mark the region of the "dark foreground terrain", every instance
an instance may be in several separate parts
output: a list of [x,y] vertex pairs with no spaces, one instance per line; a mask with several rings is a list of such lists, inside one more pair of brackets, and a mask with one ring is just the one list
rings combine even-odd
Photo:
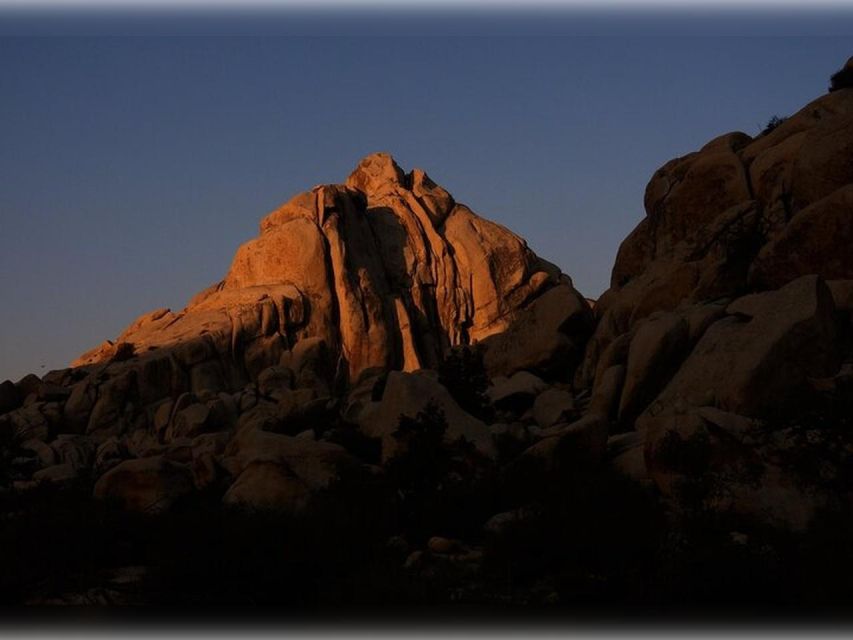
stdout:
[[[853,611],[853,98],[853,67],[849,64],[833,77],[831,91],[756,136],[730,132],[655,171],[645,194],[646,217],[620,246],[609,289],[597,302],[584,299],[561,270],[538,257],[514,233],[473,213],[418,169],[405,173],[386,153],[365,157],[343,185],[318,185],[263,218],[258,237],[240,247],[225,277],[193,298],[183,311],[154,310],[65,369],[0,385],[0,601],[14,610],[6,620],[26,619],[21,605],[148,605],[149,621],[174,618],[243,619],[245,607],[266,606],[253,621],[428,621],[649,622],[752,620],[846,622]],[[104,610],[85,620],[111,619]]]

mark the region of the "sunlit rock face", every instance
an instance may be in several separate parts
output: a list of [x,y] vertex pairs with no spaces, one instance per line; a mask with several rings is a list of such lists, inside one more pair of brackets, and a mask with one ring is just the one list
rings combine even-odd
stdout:
[[588,305],[556,267],[537,257],[518,236],[458,203],[420,169],[405,174],[389,154],[377,153],[364,158],[343,185],[321,185],[298,195],[262,219],[259,236],[239,248],[224,279],[194,297],[183,311],[157,310],[138,319],[113,343],[109,342],[83,355],[71,365],[77,367],[120,358],[115,352],[121,348],[143,368],[170,370],[170,375],[154,374],[165,388],[151,391],[153,397],[183,377],[188,391],[236,389],[268,367],[279,363],[299,342],[311,337],[324,342],[331,370],[330,384],[353,383],[368,370],[412,370],[434,367],[451,346],[476,343],[506,330],[520,314],[550,289],[563,288],[574,313],[590,315]]

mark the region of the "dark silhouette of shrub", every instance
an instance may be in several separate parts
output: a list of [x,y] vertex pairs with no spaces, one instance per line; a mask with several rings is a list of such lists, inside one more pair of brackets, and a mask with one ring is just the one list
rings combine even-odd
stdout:
[[387,463],[386,472],[390,483],[397,493],[401,529],[411,541],[423,542],[433,534],[459,536],[479,532],[485,519],[494,512],[496,497],[494,491],[495,484],[491,466],[482,459],[472,444],[462,439],[449,443],[445,439],[447,424],[443,410],[431,401],[415,418],[401,415],[398,428],[394,435],[400,446],[401,452]]
[[560,597],[561,606],[585,607],[593,603],[605,607],[625,602],[640,603],[654,595],[648,588],[659,559],[657,555],[665,529],[660,505],[654,496],[634,482],[603,466],[569,483],[544,486],[528,517],[515,523],[500,535],[486,537],[486,569],[489,584],[504,584],[503,596],[521,600],[543,582]]
[[760,135],[765,135],[770,133],[787,120],[787,117],[781,117],[777,115],[773,115],[770,119],[765,126]]
[[443,442],[447,424],[443,411],[433,402],[429,402],[414,419],[401,414],[397,430],[393,435],[403,452],[392,459],[386,467],[388,477],[398,493],[403,525],[410,529],[422,516],[427,505],[441,489],[442,481],[450,470],[450,455]]
[[831,92],[847,88],[853,88],[853,65],[848,64],[843,68],[832,75],[830,79],[830,84],[829,91]]
[[480,419],[490,423],[494,419],[493,412],[487,397],[486,392],[490,385],[490,381],[485,369],[482,352],[469,346],[463,346],[452,350],[439,365],[438,370],[440,383],[447,388],[453,397],[463,410]]

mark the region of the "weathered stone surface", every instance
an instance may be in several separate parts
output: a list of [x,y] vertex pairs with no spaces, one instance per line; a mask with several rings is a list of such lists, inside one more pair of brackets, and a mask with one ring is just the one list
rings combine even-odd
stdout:
[[848,250],[853,242],[853,185],[847,185],[802,210],[785,227],[780,234],[762,248],[750,269],[750,280],[754,285],[764,288],[777,288],[804,274],[817,274],[828,280],[853,278],[853,261]]
[[730,150],[719,150],[707,148],[700,152],[672,161],[656,172],[646,189],[645,204],[646,210],[656,221],[656,236],[655,253],[659,255],[670,251],[683,239],[694,235],[721,212],[748,199],[750,195],[745,169],[737,154]]
[[595,415],[606,421],[612,420],[616,414],[620,395],[624,382],[626,369],[625,365],[614,365],[604,371],[592,394],[587,411],[588,415]]
[[367,436],[381,439],[383,460],[390,459],[399,453],[399,444],[393,435],[397,430],[401,416],[414,418],[432,402],[443,412],[447,422],[446,441],[450,443],[462,438],[474,445],[479,452],[488,457],[493,458],[496,453],[489,427],[476,418],[464,412],[445,389],[429,371],[411,373],[393,372],[389,374],[381,400],[360,416],[360,429]]
[[851,266],[845,250],[853,207],[849,191],[853,178],[853,168],[849,162],[853,133],[853,95],[848,91],[836,91],[814,100],[770,132],[751,139],[743,134],[731,134],[714,140],[699,151],[667,163],[653,177],[646,190],[646,216],[621,245],[613,270],[610,288],[596,303],[597,326],[575,382],[583,386],[591,386],[599,361],[611,343],[654,311],[673,311],[681,305],[737,297],[755,288],[777,288],[803,275],[816,274],[826,279],[849,279]]
[[42,468],[52,466],[56,461],[56,455],[53,449],[48,445],[42,441],[37,439],[32,439],[22,442],[18,447],[23,451],[30,452],[37,457]]
[[211,409],[207,404],[196,402],[176,412],[172,421],[169,427],[166,431],[166,436],[165,440],[168,442],[180,438],[187,437],[192,438],[203,433],[213,426],[213,418]]
[[519,371],[507,378],[503,377],[493,379],[493,386],[488,389],[487,395],[492,404],[497,408],[503,410],[508,410],[520,413],[532,406],[537,396],[548,388],[547,384],[540,378],[526,371]]
[[17,442],[23,442],[32,439],[44,441],[48,440],[50,432],[50,423],[45,411],[45,403],[33,403],[15,410],[4,416],[10,426],[12,439]]
[[124,461],[112,468],[99,478],[94,488],[94,498],[116,501],[120,506],[128,510],[151,514],[165,512],[179,499],[194,491],[193,476],[188,466],[168,460],[161,456]]
[[98,388],[98,396],[90,414],[86,432],[91,434],[99,432],[110,434],[122,433],[127,430],[132,419],[132,406],[128,406],[128,401],[132,396],[137,372],[133,369],[129,369],[101,383]]
[[37,397],[39,401],[46,402],[63,402],[68,398],[71,393],[69,389],[58,384],[42,382],[37,391]]
[[610,466],[619,473],[639,483],[650,486],[652,482],[647,470],[645,460],[645,439],[643,434],[636,432],[630,432],[611,436],[607,441],[607,459]]
[[98,392],[97,387],[92,377],[88,377],[73,387],[70,395],[63,408],[63,419],[69,430],[73,432],[82,432],[86,430],[90,415],[96,403]]
[[696,406],[714,406],[730,412],[752,416],[796,402],[801,396],[808,377],[822,377],[835,372],[840,364],[840,356],[835,346],[836,330],[832,297],[825,283],[816,276],[804,276],[776,291],[749,295],[734,301],[726,308],[727,315],[709,328],[667,386],[649,408],[647,414],[652,416],[674,411],[677,405]]
[[485,353],[484,360],[487,369],[492,376],[501,375],[507,376],[517,371],[524,370],[570,378],[582,354],[583,346],[592,326],[592,314],[587,301],[568,284],[562,284],[541,295],[527,307],[507,330],[484,340]]
[[575,410],[574,399],[571,393],[561,389],[552,388],[544,391],[537,396],[534,402],[533,409],[533,413],[537,424],[543,428],[547,428],[559,423],[566,423],[568,418],[570,418]]
[[619,421],[629,426],[664,386],[680,364],[689,344],[689,324],[681,315],[671,312],[654,314],[641,323],[630,342],[624,382],[619,403]]
[[18,389],[12,381],[6,380],[0,384],[0,414],[3,414],[13,410],[20,406],[21,399],[19,396]]
[[336,491],[343,485],[366,484],[371,475],[368,469],[338,445],[292,437],[246,428],[228,444],[224,454],[231,459],[230,466],[237,478],[222,499],[226,504],[252,509],[269,509],[297,513],[308,507],[316,497]]
[[589,414],[576,422],[566,425],[559,425],[547,431],[542,439],[524,451],[507,469],[511,484],[528,487],[529,492],[552,482],[568,481],[586,473],[600,464],[606,452],[608,433],[608,424],[602,416],[595,414]]
[[[726,307],[726,314],[709,327],[666,387],[635,424],[644,433],[647,468],[661,492],[681,503],[689,498],[689,508],[697,508],[697,499],[703,508],[735,513],[761,523],[802,530],[827,500],[826,491],[788,471],[779,456],[787,456],[777,436],[784,429],[778,425],[785,412],[797,411],[813,402],[815,385],[825,378],[831,381],[841,362],[834,299],[825,283],[816,274],[799,277],[776,291],[753,294],[736,299]],[[804,451],[791,458],[796,469],[796,456],[813,456],[822,454]],[[765,418],[764,425],[752,418]]]
[[835,307],[840,311],[849,313],[853,311],[853,279],[849,280],[833,280],[826,283],[829,288],[832,295]]
[[130,456],[125,445],[115,436],[110,436],[99,445],[96,450],[93,470],[96,476],[100,476]]
[[61,463],[70,465],[76,472],[91,468],[96,451],[95,444],[92,439],[84,435],[64,434],[59,436],[50,445],[52,449]]
[[275,366],[265,369],[258,377],[258,391],[265,396],[274,397],[283,391],[290,390],[293,384],[294,373],[290,368],[281,366]]
[[78,477],[78,472],[73,465],[65,463],[50,466],[40,470],[33,474],[33,480],[41,485],[66,486],[75,482]]
[[28,374],[15,384],[19,395],[22,401],[26,400],[30,396],[37,395],[39,387],[41,386],[42,382],[40,378],[34,374]]
[[710,407],[689,408],[681,414],[656,416],[647,423],[645,455],[649,474],[663,493],[680,504],[694,509],[699,507],[738,516],[745,522],[797,530],[804,530],[828,500],[827,492],[818,488],[783,462],[786,447],[795,458],[807,453],[782,444],[785,434],[779,433],[769,437],[760,424],[749,418]]
[[[240,247],[224,280],[197,295],[179,314],[162,308],[135,321],[117,340],[135,346],[130,367],[151,367],[146,404],[183,390],[235,388],[277,363],[294,370],[296,386],[328,387],[332,379],[356,381],[364,370],[434,366],[449,347],[478,341],[508,328],[522,311],[560,283],[559,270],[534,255],[520,238],[457,203],[420,170],[405,175],[388,154],[373,154],[362,161],[344,185],[323,185],[293,198],[261,221],[259,237]],[[573,307],[555,320],[557,331],[574,310],[588,311],[587,305],[567,282],[558,287]],[[87,354],[73,364],[88,365],[114,358],[112,347]],[[566,349],[565,338],[550,338],[560,344],[543,348],[549,356]],[[168,363],[172,355],[179,367],[150,363]]]

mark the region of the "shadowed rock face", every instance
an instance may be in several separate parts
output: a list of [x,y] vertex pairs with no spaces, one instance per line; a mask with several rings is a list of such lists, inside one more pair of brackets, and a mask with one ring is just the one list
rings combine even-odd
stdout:
[[[517,235],[462,206],[419,169],[406,175],[388,154],[366,156],[343,185],[321,185],[290,200],[260,221],[260,235],[239,248],[224,279],[196,296],[179,314],[162,309],[139,318],[119,337],[116,344],[129,343],[135,356],[168,350],[191,375],[214,390],[235,387],[277,361],[304,338],[321,338],[329,348],[338,380],[356,381],[361,373],[374,368],[412,370],[434,366],[451,346],[478,342],[509,327],[519,312],[544,292],[562,284],[585,310],[586,304],[556,267],[538,258]],[[71,366],[90,365],[116,356],[116,347],[109,342],[77,359]]]
[[[841,88],[815,100],[774,128],[754,138],[738,132],[717,137],[698,151],[668,162],[652,176],[645,193],[646,216],[621,245],[612,273],[611,288],[595,303],[596,326],[575,377],[575,387],[591,387],[593,397],[605,398],[611,433],[636,430],[644,446],[644,463],[660,491],[670,499],[702,501],[700,506],[795,529],[806,528],[814,514],[839,496],[826,479],[794,474],[805,459],[834,460],[840,447],[829,443],[843,431],[844,418],[837,408],[851,401],[849,374],[853,358],[849,292],[853,281],[853,191],[853,89]],[[816,448],[802,447],[797,440],[806,429]],[[816,429],[817,416],[825,416],[830,428]]]
[[814,100],[773,130],[753,138],[739,131],[718,137],[698,151],[668,162],[652,176],[645,193],[646,216],[622,243],[612,272],[611,287],[597,302],[595,311],[599,321],[577,381],[592,384],[601,356],[620,335],[633,331],[652,312],[668,312],[697,303],[735,297],[754,291],[778,288],[805,274],[816,274],[827,280],[853,279],[853,265],[848,249],[853,238],[850,185],[853,180],[853,91],[844,88]]

